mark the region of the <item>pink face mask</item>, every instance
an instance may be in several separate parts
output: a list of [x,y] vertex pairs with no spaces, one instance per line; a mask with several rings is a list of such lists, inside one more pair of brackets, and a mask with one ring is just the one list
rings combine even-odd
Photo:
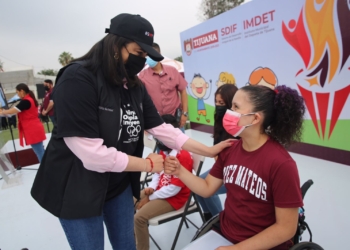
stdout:
[[241,114],[237,112],[231,110],[227,110],[223,118],[223,126],[226,131],[230,134],[235,137],[239,136],[240,133],[246,128],[254,124],[252,124],[244,126],[239,126],[238,124],[241,117],[242,116],[252,115],[256,113]]

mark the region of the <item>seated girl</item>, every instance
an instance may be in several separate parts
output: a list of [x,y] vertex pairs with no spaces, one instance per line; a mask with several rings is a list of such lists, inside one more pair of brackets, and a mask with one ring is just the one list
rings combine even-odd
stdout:
[[[183,183],[180,179],[172,175],[167,174],[163,172],[153,174],[149,187],[141,191],[141,200],[135,204],[135,208],[138,210],[134,216],[134,226],[136,241],[136,246],[137,250],[149,250],[149,241],[148,220],[159,215],[179,209],[183,207],[188,199],[190,191]],[[168,148],[160,142],[158,142],[158,146],[161,151],[160,152],[164,159],[170,155],[168,154],[174,155],[178,161],[187,172],[192,172],[193,161],[189,152],[184,150],[177,152]],[[168,123],[178,128],[178,123],[176,119],[173,115],[163,115],[162,118],[166,124]]]
[[226,131],[233,136],[241,136],[240,140],[234,142],[232,146],[222,151],[209,174],[204,180],[193,175],[181,166],[176,158],[172,157],[167,158],[165,162],[165,172],[176,176],[195,193],[204,197],[209,197],[219,189],[223,182],[227,190],[227,196],[224,209],[220,214],[220,230],[224,237],[231,241],[234,245],[226,247],[221,247],[218,249],[261,249],[288,250],[293,244],[292,238],[296,232],[298,217],[298,208],[303,206],[298,170],[295,162],[284,147],[300,139],[305,108],[303,99],[296,90],[284,86],[280,86],[273,90],[264,86],[245,86],[237,91],[232,101],[232,110],[228,110],[223,119],[223,125]]

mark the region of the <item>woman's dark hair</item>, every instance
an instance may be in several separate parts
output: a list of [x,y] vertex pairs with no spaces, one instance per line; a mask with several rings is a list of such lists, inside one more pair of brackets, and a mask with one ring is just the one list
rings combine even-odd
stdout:
[[240,89],[248,94],[248,96],[254,108],[253,108],[252,112],[260,112],[264,115],[262,129],[274,139],[286,147],[295,142],[300,141],[302,133],[303,118],[305,111],[304,99],[299,95],[297,91],[284,85],[276,87],[274,90],[264,86],[253,86],[246,86]]
[[[130,86],[140,85],[141,83],[137,76],[128,76],[127,72],[124,65],[121,51],[123,47],[132,42],[131,40],[121,37],[119,37],[113,34],[107,34],[103,39],[98,42],[83,56],[79,58],[72,60],[72,62],[81,61],[85,61],[88,63],[84,66],[95,74],[101,68],[106,81],[107,81],[111,84],[119,85],[123,83],[124,76]],[[115,54],[117,54],[117,59],[114,58]]]
[[22,90],[32,98],[34,102],[36,107],[38,107],[38,103],[34,94],[25,83],[21,83],[17,85],[16,88],[17,91],[21,91]]
[[[215,93],[214,98],[219,94],[220,94],[224,102],[227,109],[231,109],[232,104],[232,100],[237,90],[238,90],[236,86],[232,84],[225,84],[221,86],[220,86]],[[225,140],[231,138],[233,136],[226,132],[227,131],[223,128],[223,124],[222,121],[223,117],[218,115],[215,112],[214,117],[214,136],[213,134],[214,139],[214,143],[217,143],[221,141],[219,140]]]

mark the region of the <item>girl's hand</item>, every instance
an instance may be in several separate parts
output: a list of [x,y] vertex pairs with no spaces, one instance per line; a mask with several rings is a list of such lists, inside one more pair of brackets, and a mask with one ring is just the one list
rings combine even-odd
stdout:
[[145,188],[144,191],[145,195],[149,196],[150,195],[154,193],[154,189],[149,187],[147,188]]
[[150,201],[148,196],[145,196],[144,198],[140,200],[137,206],[138,211],[140,209],[146,204]]
[[181,165],[176,157],[172,156],[170,156],[166,158],[164,164],[164,171],[166,174],[175,175],[179,175],[180,170],[181,166]]

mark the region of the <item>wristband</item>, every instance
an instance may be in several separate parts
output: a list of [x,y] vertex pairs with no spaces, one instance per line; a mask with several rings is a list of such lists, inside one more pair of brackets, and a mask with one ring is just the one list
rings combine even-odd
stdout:
[[153,161],[148,157],[147,156],[146,160],[149,160],[151,165],[151,170],[147,172],[152,172],[153,168]]

